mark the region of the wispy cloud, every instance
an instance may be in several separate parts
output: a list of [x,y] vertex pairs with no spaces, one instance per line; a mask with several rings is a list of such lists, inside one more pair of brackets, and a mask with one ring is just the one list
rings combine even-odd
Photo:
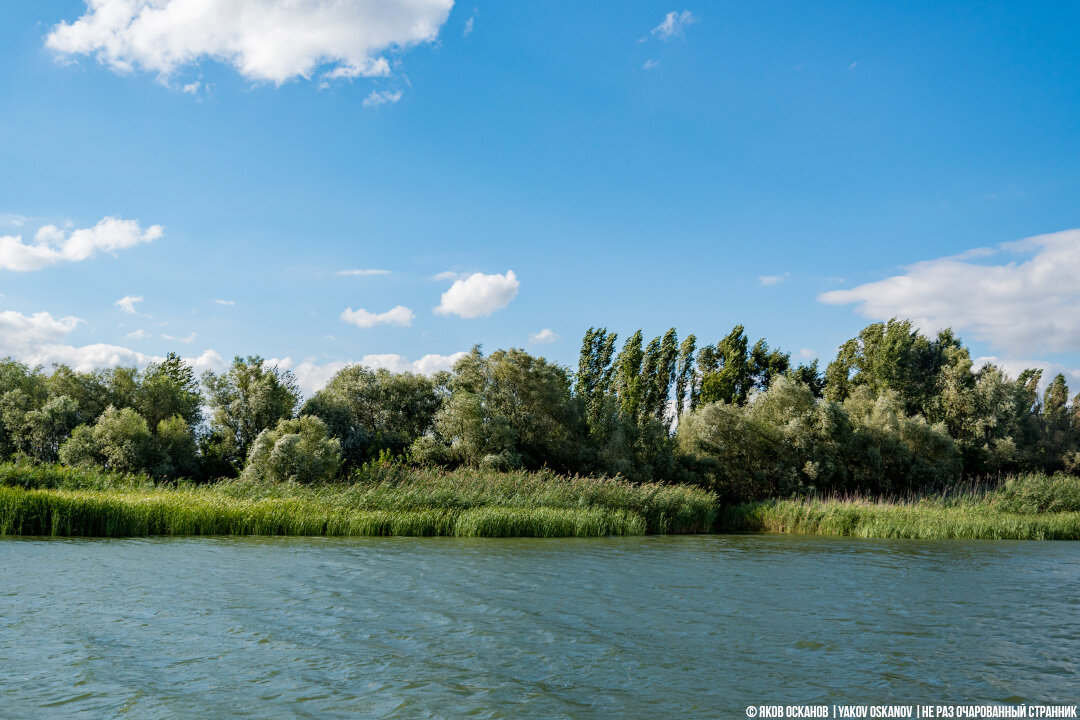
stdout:
[[343,270],[335,272],[334,274],[340,276],[346,276],[361,277],[386,275],[390,274],[390,270],[378,269],[351,269],[349,270]]
[[762,286],[772,286],[780,284],[786,281],[790,276],[790,272],[785,272],[778,275],[765,275],[759,276],[759,281]]
[[647,71],[655,68],[659,66],[660,62],[658,59],[650,58],[642,65],[642,69]]
[[227,306],[235,306],[235,301],[222,299],[214,299],[213,302],[220,305]]
[[558,340],[559,336],[555,332],[548,328],[546,328],[538,332],[530,334],[530,343],[535,345],[552,343]]
[[129,314],[139,314],[135,306],[138,303],[142,302],[145,298],[142,296],[124,296],[113,304],[123,312]]
[[474,29],[474,17],[469,17],[466,21],[462,33],[463,37],[467,37],[471,35]]
[[384,90],[382,91],[373,91],[364,99],[363,104],[366,107],[375,107],[387,104],[393,104],[399,101],[403,97],[403,92],[399,90],[394,91]]
[[181,338],[166,334],[162,334],[161,337],[166,340],[188,344],[193,343],[197,336],[195,332],[191,332],[188,336]]
[[680,12],[673,11],[667,13],[661,23],[651,30],[651,34],[655,37],[662,41],[668,41],[676,37],[683,37],[685,28],[693,24],[698,20],[688,9]]

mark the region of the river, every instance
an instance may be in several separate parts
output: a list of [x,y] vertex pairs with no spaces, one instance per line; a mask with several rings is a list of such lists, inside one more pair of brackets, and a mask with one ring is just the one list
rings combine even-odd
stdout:
[[574,718],[737,717],[752,703],[1076,703],[1080,697],[1080,543],[980,541],[898,541],[762,535],[555,540],[419,538],[224,538],[89,540],[4,539],[0,545],[0,717],[11,718]]

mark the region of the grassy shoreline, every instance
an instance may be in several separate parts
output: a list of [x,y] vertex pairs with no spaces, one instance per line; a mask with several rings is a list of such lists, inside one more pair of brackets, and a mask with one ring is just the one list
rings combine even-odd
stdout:
[[471,470],[440,472],[394,468],[374,468],[357,482],[316,487],[235,480],[200,486],[155,486],[131,477],[117,478],[117,487],[104,487],[100,475],[79,476],[77,471],[38,472],[33,482],[15,482],[25,476],[7,472],[12,481],[0,486],[0,535],[124,537],[154,535],[278,535],[357,536],[386,535],[484,537],[577,537],[708,532],[715,523],[716,499],[712,493],[691,487],[654,484],[635,485],[618,480],[561,477],[545,473],[487,473]]
[[879,502],[862,500],[772,500],[731,506],[722,510],[717,524],[718,530],[825,535],[870,538],[926,539],[1080,540],[1080,512],[1019,513],[996,510],[986,505],[944,505]]
[[1066,476],[1019,476],[992,488],[970,488],[948,495],[900,500],[849,498],[778,499],[724,506],[713,493],[686,485],[635,484],[616,479],[566,478],[549,473],[499,472],[464,469],[449,472],[392,466],[368,466],[348,483],[313,486],[231,480],[205,485],[159,486],[143,477],[48,466],[0,465],[0,536],[122,537],[162,535],[454,536],[463,537],[579,537],[740,531],[845,536],[871,538],[1080,540],[1080,479]]

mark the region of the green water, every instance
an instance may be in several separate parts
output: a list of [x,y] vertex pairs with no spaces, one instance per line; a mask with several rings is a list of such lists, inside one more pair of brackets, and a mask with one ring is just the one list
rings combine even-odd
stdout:
[[1080,693],[1080,543],[884,541],[751,535],[570,540],[350,539],[274,539],[0,540],[0,718],[450,718],[633,718],[742,716],[747,703],[847,703],[1078,702]]

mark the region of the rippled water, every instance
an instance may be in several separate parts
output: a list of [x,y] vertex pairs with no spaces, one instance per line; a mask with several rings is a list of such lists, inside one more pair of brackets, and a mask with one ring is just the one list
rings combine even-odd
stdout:
[[0,718],[429,717],[582,718],[733,717],[749,703],[1078,701],[1080,692],[1080,543],[882,541],[748,535],[585,540],[293,539],[3,540],[0,549]]

